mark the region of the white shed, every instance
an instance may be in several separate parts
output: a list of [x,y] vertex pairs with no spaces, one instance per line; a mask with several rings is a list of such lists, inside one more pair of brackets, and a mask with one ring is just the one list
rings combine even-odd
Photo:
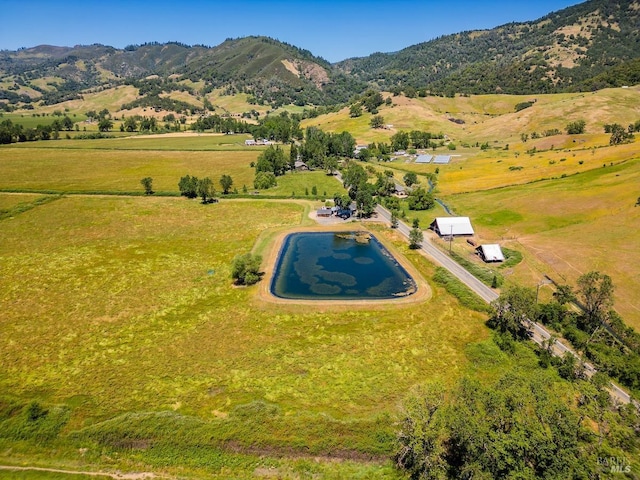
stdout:
[[486,245],[481,245],[475,249],[476,251],[481,257],[485,262],[503,262],[505,259],[502,251],[500,245],[496,244],[488,244]]

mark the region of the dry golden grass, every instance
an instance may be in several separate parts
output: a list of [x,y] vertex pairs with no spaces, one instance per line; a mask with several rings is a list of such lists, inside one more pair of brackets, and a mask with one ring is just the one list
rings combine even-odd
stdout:
[[517,277],[533,286],[546,274],[560,282],[574,285],[578,276],[592,270],[598,270],[611,276],[616,286],[616,308],[630,325],[640,330],[640,306],[638,294],[640,287],[637,230],[640,223],[640,207],[634,206],[640,194],[640,159],[636,158],[618,165],[602,167],[574,176],[519,186],[452,196],[446,199],[459,213],[471,216],[479,238],[486,243],[501,242],[514,242],[527,252],[529,259],[516,269]]
[[[604,124],[619,123],[625,126],[640,119],[639,86],[630,88],[607,89],[592,93],[585,93],[534,95],[474,95],[467,97],[444,98],[440,97],[408,98],[402,96],[392,97],[394,107],[384,105],[378,110],[387,124],[393,124],[392,130],[375,130],[368,127],[372,115],[367,113],[356,119],[351,119],[346,108],[337,113],[305,120],[303,126],[319,126],[324,129],[337,132],[346,130],[352,133],[359,143],[386,141],[398,130],[421,130],[444,133],[457,142],[475,143],[488,141],[514,144],[520,142],[520,134],[537,132],[541,134],[546,130],[556,128],[563,132],[568,122],[585,119],[587,133],[602,133]],[[534,100],[535,105],[515,113],[515,106],[519,103]],[[460,119],[464,121],[463,125],[453,123],[449,119]]]
[[138,89],[132,86],[120,86],[94,93],[84,94],[82,99],[72,100],[54,105],[38,109],[38,111],[50,113],[56,110],[61,110],[68,108],[71,113],[78,113],[83,114],[88,111],[92,110],[99,111],[106,108],[113,113],[118,112],[123,104],[128,103],[134,100],[138,97]]
[[[512,185],[523,184],[543,179],[560,177],[599,168],[604,164],[617,163],[637,158],[640,153],[640,142],[617,146],[603,146],[599,148],[586,147],[607,139],[599,135],[595,141],[591,138],[578,138],[581,149],[555,149],[528,155],[522,148],[532,148],[536,143],[521,145],[507,151],[503,149],[490,149],[483,152],[478,149],[459,149],[452,153],[461,156],[453,158],[450,164],[439,167],[439,177],[438,192],[442,195],[449,195],[457,193],[478,191]],[[537,145],[551,147],[551,142],[565,144],[573,142],[565,136],[542,138]],[[405,164],[401,167],[421,173],[435,171],[436,165],[425,165]]]

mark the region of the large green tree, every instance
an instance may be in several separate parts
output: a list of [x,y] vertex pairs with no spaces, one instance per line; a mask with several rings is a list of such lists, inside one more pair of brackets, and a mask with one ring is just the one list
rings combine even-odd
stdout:
[[215,190],[213,182],[209,177],[204,177],[206,178],[199,179],[197,185],[197,192],[198,196],[202,198],[202,203],[205,204],[210,203],[215,195]]
[[579,277],[577,281],[577,291],[580,302],[584,310],[584,322],[590,331],[594,330],[598,326],[607,320],[608,313],[613,304],[614,284],[609,276],[596,271],[592,271]]
[[181,195],[190,198],[196,198],[198,195],[197,187],[198,189],[198,178],[194,176],[187,175],[180,178],[179,184],[178,184]]
[[432,193],[421,187],[419,187],[412,190],[407,199],[408,205],[409,210],[427,210],[433,208],[435,205],[435,201]]
[[383,127],[384,125],[384,118],[380,115],[375,115],[370,119],[370,124],[371,128],[378,129]]
[[153,181],[154,180],[150,177],[144,177],[140,182],[143,187],[144,187],[145,193],[146,195],[150,195],[154,193],[152,185]]
[[536,308],[536,294],[535,290],[517,285],[513,285],[505,291],[495,300],[491,304],[493,312],[488,322],[489,326],[496,329],[502,334],[506,334],[515,339],[524,339],[529,338],[529,323],[535,320],[537,315]]
[[124,129],[128,132],[132,132],[136,131],[138,127],[138,123],[135,118],[135,117],[131,116],[126,118],[123,125],[124,125]]
[[99,131],[104,132],[108,132],[113,126],[113,122],[110,120],[106,118],[103,119],[98,122],[98,127]]
[[418,183],[417,173],[413,172],[408,172],[404,175],[403,180],[404,182],[407,187],[411,187],[413,185]]
[[232,262],[232,271],[231,275],[233,280],[240,285],[251,285],[257,283],[260,279],[260,266],[262,261],[262,257],[258,255],[253,255],[247,252],[246,254],[235,256]]
[[400,131],[396,133],[391,137],[391,148],[395,151],[405,150],[409,147],[410,143],[410,138],[408,133],[404,131]]
[[219,182],[223,190],[223,194],[227,195],[230,189],[233,184],[233,180],[231,176],[226,174],[223,174],[220,179]]
[[446,392],[440,383],[431,383],[414,392],[404,404],[404,413],[398,440],[396,463],[414,479],[530,479],[591,478],[597,466],[595,457],[587,448],[591,433],[583,426],[582,415],[572,409],[563,396],[556,393],[557,387],[544,372],[510,371],[497,380],[488,384],[463,378],[451,391]]
[[263,152],[262,152],[258,158],[255,168],[256,168],[256,173],[265,172],[271,172],[276,176],[283,175],[285,172],[288,164],[286,156],[283,150],[278,146],[271,145]]
[[413,227],[409,233],[410,249],[419,249],[424,239],[424,235],[422,230],[417,227]]

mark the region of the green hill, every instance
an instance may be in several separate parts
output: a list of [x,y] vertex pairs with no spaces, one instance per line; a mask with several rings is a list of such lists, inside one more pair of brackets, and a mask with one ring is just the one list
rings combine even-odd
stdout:
[[[368,82],[373,82],[383,89],[423,89],[440,94],[463,93],[506,93],[523,94],[586,90],[637,83],[639,77],[640,65],[635,59],[640,56],[639,11],[637,2],[630,0],[591,0],[553,13],[534,21],[507,24],[490,30],[470,31],[440,37],[431,41],[411,46],[395,53],[377,53],[368,57],[345,60],[336,65],[340,70]],[[612,78],[606,75],[612,68],[618,73]]]

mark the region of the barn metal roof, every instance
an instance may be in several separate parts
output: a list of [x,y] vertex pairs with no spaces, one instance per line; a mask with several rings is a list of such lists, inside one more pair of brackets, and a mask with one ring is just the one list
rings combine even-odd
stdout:
[[437,228],[441,235],[473,235],[474,231],[470,221],[469,217],[437,217],[434,221],[436,224]]

